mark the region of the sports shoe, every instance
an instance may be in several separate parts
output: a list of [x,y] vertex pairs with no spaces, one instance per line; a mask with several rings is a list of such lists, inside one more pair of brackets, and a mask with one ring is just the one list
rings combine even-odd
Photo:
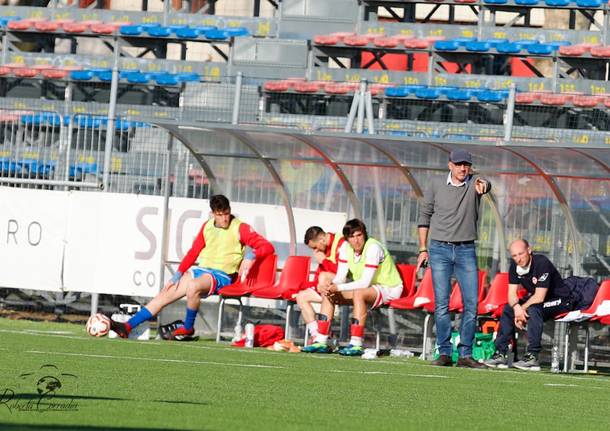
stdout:
[[513,367],[521,370],[532,371],[540,371],[541,369],[538,358],[534,355],[528,352],[524,355],[523,359],[517,362],[513,363]]
[[442,354],[435,360],[431,362],[432,365],[437,366],[453,366],[453,362],[451,357],[448,355],[444,355]]
[[171,338],[172,340],[181,341],[192,341],[194,337],[193,336],[195,332],[194,328],[188,329],[186,329],[183,325],[172,332]]
[[116,333],[120,338],[128,338],[129,334],[131,331],[131,329],[127,323],[114,321],[113,319],[110,319],[110,329]]
[[157,330],[158,333],[161,339],[166,340],[171,340],[172,338],[172,334],[175,330],[184,325],[184,322],[181,320],[177,320],[165,325],[160,325]]
[[364,348],[361,346],[355,346],[351,344],[347,346],[342,348],[338,351],[339,355],[346,356],[360,356],[364,354]]
[[325,343],[316,342],[316,343],[311,344],[302,348],[301,351],[305,353],[332,353],[332,350],[330,346],[329,346]]
[[465,368],[480,369],[484,369],[487,367],[482,363],[477,361],[471,357],[470,356],[468,357],[462,357],[458,358],[458,360],[456,364],[457,367]]
[[489,359],[484,361],[483,364],[490,368],[507,369],[508,367],[508,358],[506,354],[503,354],[499,352],[497,352]]

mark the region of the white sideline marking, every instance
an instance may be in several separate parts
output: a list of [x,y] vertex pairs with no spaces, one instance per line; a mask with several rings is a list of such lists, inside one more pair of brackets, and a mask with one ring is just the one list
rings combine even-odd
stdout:
[[105,359],[115,359],[138,360],[156,362],[183,363],[192,364],[211,365],[215,365],[233,367],[258,368],[279,369],[283,369],[286,367],[255,364],[237,364],[208,361],[196,361],[176,359],[171,359],[149,358],[144,357],[122,356],[105,355],[61,352],[29,350],[24,353],[52,355],[69,356],[85,357]]
[[411,377],[430,378],[450,379],[453,377],[448,376],[438,375],[420,374],[404,373],[400,373],[377,371],[366,371],[344,370],[328,370],[328,372],[339,373],[350,373],[370,375],[394,375]]
[[[9,333],[22,335],[39,336],[43,336],[63,338],[84,340],[88,337],[73,336],[57,334],[50,333],[34,332],[31,330],[13,330],[1,329],[0,332],[5,333]],[[90,338],[93,339],[93,337]]]
[[542,386],[555,387],[580,387],[580,385],[572,384],[551,383],[550,383],[546,383]]
[[26,329],[23,331],[35,334],[48,335],[46,334],[55,335],[67,335],[74,334],[74,332],[72,331],[62,331],[42,330]]

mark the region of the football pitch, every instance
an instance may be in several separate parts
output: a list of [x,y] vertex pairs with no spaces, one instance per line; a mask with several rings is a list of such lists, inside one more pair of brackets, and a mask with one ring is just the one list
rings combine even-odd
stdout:
[[208,341],[185,343],[158,341],[142,342],[103,338],[98,339],[87,336],[83,325],[0,320],[0,430],[186,430],[385,429],[516,430],[609,429],[610,378],[602,375],[562,375],[504,370],[477,370],[434,367],[415,358],[380,358],[373,360],[326,355],[272,352],[264,349],[240,349]]

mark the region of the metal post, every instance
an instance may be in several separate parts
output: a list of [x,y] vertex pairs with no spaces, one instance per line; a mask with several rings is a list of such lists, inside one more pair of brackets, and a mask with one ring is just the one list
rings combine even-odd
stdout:
[[3,31],[2,40],[2,64],[6,64],[6,62],[8,51],[8,35],[6,30]]
[[[165,263],[167,259],[167,252],[169,241],[169,221],[168,217],[169,213],[169,202],[171,194],[171,180],[173,162],[172,158],[174,137],[171,133],[168,136],[166,164],[164,174],[165,178],[165,182],[163,206],[162,211],[162,228],[161,237],[160,260],[159,283],[159,292],[163,289],[164,285]],[[159,315],[159,321],[162,321],[162,309]]]
[[232,116],[232,124],[236,126],[239,122],[239,115],[241,99],[242,83],[243,76],[242,72],[238,72],[236,76],[235,86],[234,93],[234,98]]
[[365,95],[367,83],[366,79],[362,79],[360,83],[359,96],[358,113],[357,120],[357,128],[356,132],[359,134],[363,134],[364,125],[365,103]]
[[344,131],[346,133],[351,133],[353,127],[354,119],[355,119],[359,104],[359,93],[355,92],[354,95],[348,116],[346,124]]
[[[61,145],[66,145],[65,150],[65,175],[64,180],[69,182],[70,174],[70,161],[72,138],[72,121],[68,124],[63,124],[60,133],[64,133],[64,139],[60,139]],[[71,115],[71,111],[70,107],[72,99],[73,83],[70,82],[66,87],[64,97],[65,103],[64,108],[65,106],[64,115],[66,116]],[[60,152],[64,150],[63,147]],[[68,188],[66,185],[66,191]],[[69,119],[72,120],[72,117]]]
[[368,134],[371,135],[375,134],[374,118],[373,114],[372,101],[372,96],[370,91],[365,92],[365,102],[367,122]]
[[512,138],[512,132],[514,116],[515,101],[516,87],[513,82],[510,87],[509,98],[508,96],[506,111],[506,117],[504,123],[505,128],[504,133],[504,144],[508,144]]
[[162,20],[163,26],[167,26],[168,24],[168,19],[170,11],[171,5],[171,0],[166,0],[164,1],[163,2],[163,18]]
[[553,92],[557,92],[558,83],[559,71],[559,61],[558,59],[557,52],[556,50],[553,54],[553,60],[552,58],[553,64],[553,65],[552,88]]

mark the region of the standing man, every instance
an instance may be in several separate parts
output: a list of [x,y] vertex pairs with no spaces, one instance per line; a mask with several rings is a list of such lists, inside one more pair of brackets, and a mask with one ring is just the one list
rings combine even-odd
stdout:
[[[174,275],[153,299],[126,323],[111,321],[111,329],[123,338],[127,338],[133,328],[158,314],[162,308],[186,296],[187,302],[184,324],[173,332],[171,338],[179,341],[187,339],[194,334],[194,323],[199,309],[201,296],[216,294],[224,287],[234,282],[243,274],[247,273],[256,259],[261,259],[274,253],[274,246],[249,226],[232,215],[229,201],[224,195],[214,195],[210,199],[211,218],[204,223],[197,235],[189,251],[183,259]],[[246,245],[252,249],[246,253]]]
[[307,327],[309,334],[314,337],[318,334],[318,328],[314,309],[311,303],[322,303],[322,297],[318,288],[319,285],[328,286],[334,278],[337,272],[338,258],[340,249],[346,240],[342,235],[326,232],[320,226],[310,226],[305,233],[304,242],[313,252],[313,256],[319,264],[312,282],[306,283],[303,289],[297,292],[292,294],[300,308],[305,323]]
[[[464,306],[460,331],[460,335],[458,367],[481,368],[486,367],[472,358],[472,345],[474,338],[476,324],[478,289],[478,272],[475,245],[481,196],[491,190],[491,182],[472,173],[472,157],[470,153],[461,149],[451,151],[448,164],[449,170],[448,176],[433,182],[425,193],[423,203],[420,208],[418,227],[419,241],[418,269],[428,261],[431,265],[435,299],[435,321],[437,342],[440,355],[433,365],[452,366],[451,323],[449,309],[449,301],[451,289],[450,278],[454,273],[461,289]],[[428,236],[430,236],[430,244],[428,248]]]
[[[533,253],[526,239],[518,239],[510,244],[509,251],[513,261],[509,269],[509,278],[508,301],[502,312],[499,331],[496,341],[496,354],[484,364],[491,368],[508,368],[508,359],[507,355],[508,345],[515,333],[515,328],[522,330],[527,323],[527,334],[528,342],[527,351],[522,360],[512,363],[514,367],[523,370],[540,371],[539,357],[544,321],[554,318],[560,314],[574,310],[587,308],[594,300],[598,287],[592,278],[570,277],[563,281],[558,271],[546,256]],[[520,286],[527,290],[527,295],[520,300],[517,293]]]

